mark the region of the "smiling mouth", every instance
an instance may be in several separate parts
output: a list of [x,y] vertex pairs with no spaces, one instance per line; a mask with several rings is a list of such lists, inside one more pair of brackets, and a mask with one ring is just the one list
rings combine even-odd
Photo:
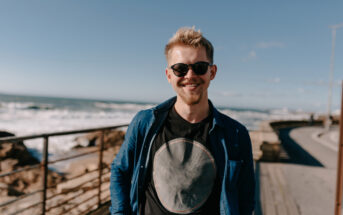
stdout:
[[182,86],[187,87],[195,87],[199,86],[199,84],[193,83],[185,83],[187,84],[182,84]]

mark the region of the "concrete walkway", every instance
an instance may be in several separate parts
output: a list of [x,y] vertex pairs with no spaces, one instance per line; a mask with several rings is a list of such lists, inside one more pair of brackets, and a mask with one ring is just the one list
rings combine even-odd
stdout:
[[256,172],[258,179],[258,202],[255,215],[263,214],[266,215],[284,215],[289,214],[316,215],[333,214],[334,210],[336,175],[338,142],[334,138],[338,137],[337,132],[337,127],[332,129],[329,133],[318,136],[324,130],[320,127],[301,127],[303,128],[285,129],[280,130],[280,138],[282,142],[283,150],[281,161],[276,163],[257,162],[256,167]]

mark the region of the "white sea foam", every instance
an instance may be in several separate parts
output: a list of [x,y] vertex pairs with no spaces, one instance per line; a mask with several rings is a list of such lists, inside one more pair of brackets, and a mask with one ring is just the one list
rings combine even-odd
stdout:
[[[113,111],[107,112],[99,110],[100,111],[74,111],[66,109],[36,110],[26,109],[22,109],[22,107],[26,107],[33,104],[29,104],[22,105],[18,104],[5,106],[11,108],[6,108],[7,110],[2,109],[0,112],[0,130],[4,130],[13,133],[17,136],[46,133],[52,132],[101,127],[104,126],[110,126],[129,123],[133,117],[135,113],[131,111]],[[78,135],[71,135],[59,137],[52,137],[49,141],[49,152],[54,154],[67,151],[77,144],[74,140]],[[41,151],[43,144],[43,139],[35,139],[31,140],[26,140],[25,145],[30,148],[32,148]]]
[[[0,95],[0,130],[4,130],[13,133],[18,136],[79,129],[93,128],[105,126],[110,126],[122,124],[128,124],[139,110],[151,108],[154,104],[123,103],[65,99],[42,98],[31,101],[30,98],[23,98],[23,101],[8,101],[12,99],[6,97],[7,101],[2,101]],[[248,129],[253,130],[258,128],[261,121],[266,120],[308,119],[310,114],[300,111],[296,112],[285,109],[279,109],[267,111],[236,109],[230,109],[226,108],[219,111],[243,123]],[[80,135],[71,135],[59,137],[51,137],[49,140],[49,153],[54,154],[65,152],[69,150],[78,143],[74,141],[75,137],[80,136]],[[29,148],[40,151],[42,150],[43,143],[42,139],[26,140],[25,143]]]
[[0,102],[0,108],[5,109],[24,109],[34,105],[34,103],[32,102]]
[[105,109],[114,109],[119,110],[134,111],[138,111],[144,109],[148,109],[153,107],[153,105],[145,104],[147,105],[138,104],[126,103],[120,104],[116,103],[112,103],[96,102],[95,105],[97,107]]
[[227,109],[221,110],[221,112],[231,117],[232,118],[237,120],[244,124],[249,130],[254,130],[258,129],[261,122],[265,120],[306,120],[310,118],[310,113],[299,111],[291,111],[285,108],[281,108],[283,109],[276,109],[268,111],[254,111],[250,110],[244,111],[238,110],[240,111]]

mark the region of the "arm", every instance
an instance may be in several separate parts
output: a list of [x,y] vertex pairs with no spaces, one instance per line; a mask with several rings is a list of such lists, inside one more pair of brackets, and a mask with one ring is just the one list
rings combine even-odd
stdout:
[[113,161],[111,165],[110,189],[111,201],[111,205],[110,210],[112,215],[117,214],[131,214],[130,198],[130,194],[131,180],[133,170],[135,149],[138,135],[138,125],[137,114],[130,124],[127,130],[124,141],[121,147],[119,152]]
[[252,152],[252,148],[250,138],[248,131],[244,128],[243,132],[240,132],[240,138],[239,136],[241,147],[242,145],[241,152],[243,160],[243,163],[239,178],[238,194],[239,196],[239,210],[241,215],[252,215],[255,205],[255,179],[253,159]]

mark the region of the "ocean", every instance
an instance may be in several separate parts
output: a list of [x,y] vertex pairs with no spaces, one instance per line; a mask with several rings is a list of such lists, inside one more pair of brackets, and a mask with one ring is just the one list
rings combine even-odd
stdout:
[[[112,126],[122,124],[128,124],[134,116],[139,110],[151,108],[156,105],[152,103],[130,102],[103,100],[79,99],[30,96],[8,95],[0,94],[0,131],[5,131],[13,133],[18,136],[79,129],[94,128],[104,126]],[[265,110],[241,108],[216,107],[223,113],[239,121],[243,124],[250,130],[254,130],[258,129],[260,122],[264,120],[297,119],[309,119],[310,113],[298,111],[291,111],[287,109],[275,109]],[[67,136],[50,138],[49,143],[49,153],[54,154],[60,154],[68,151],[78,143],[74,140],[78,135],[69,135]],[[25,145],[32,151],[41,152],[42,148],[42,139],[26,140]]]

